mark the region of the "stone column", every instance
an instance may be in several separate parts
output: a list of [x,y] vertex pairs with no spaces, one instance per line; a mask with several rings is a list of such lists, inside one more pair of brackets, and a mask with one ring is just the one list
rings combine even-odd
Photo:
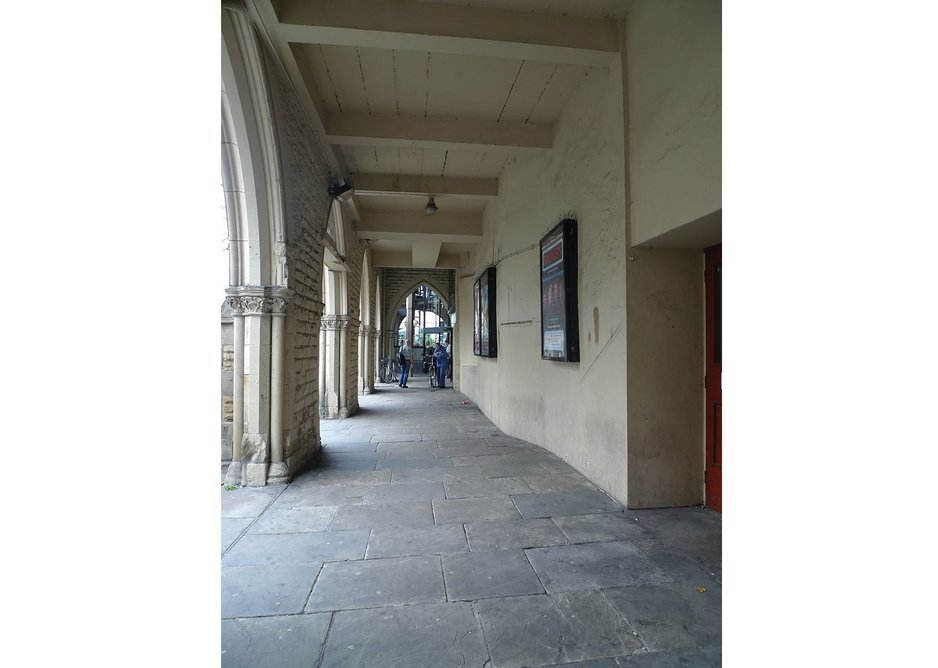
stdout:
[[358,359],[361,354],[360,339],[357,335],[360,329],[360,320],[357,316],[351,314],[344,316],[347,320],[346,325],[340,333],[342,347],[340,361],[341,376],[345,384],[342,390],[342,395],[345,399],[346,415],[354,415],[359,409],[358,397],[358,385],[357,381],[358,369]]
[[[321,417],[325,419],[336,419],[348,417],[350,413],[350,405],[348,391],[348,381],[350,373],[348,366],[348,332],[353,322],[358,320],[350,315],[324,315],[321,322],[322,338],[325,347],[323,391],[328,400],[321,403]],[[354,412],[354,404],[351,404],[351,412]]]
[[376,335],[376,329],[367,325],[362,325],[359,327],[360,349],[360,356],[359,365],[361,369],[362,393],[366,395],[372,393],[374,390],[375,367],[373,357],[375,353]]
[[[272,420],[277,420],[278,433],[276,437],[280,463],[283,464],[282,429],[282,402],[283,320],[288,290],[275,286],[236,286],[228,289],[228,299],[235,316],[235,342],[233,456],[225,481],[244,486],[263,486],[267,484],[272,454],[270,448]],[[272,312],[279,311],[279,352],[275,355],[272,347]],[[273,389],[271,375],[274,364],[279,377]],[[276,409],[271,407],[274,394],[277,400]],[[284,474],[283,467],[278,467],[278,478]]]
[[229,289],[229,296],[225,299],[232,312],[234,329],[233,338],[233,405],[232,442],[232,458],[225,477],[226,484],[240,485],[242,476],[241,446],[244,430],[243,418],[244,414],[244,393],[243,389],[244,365],[244,322],[242,306],[239,298],[230,293],[234,289]]
[[270,393],[271,415],[271,451],[270,455],[271,465],[268,474],[268,483],[287,483],[290,479],[290,474],[284,458],[283,425],[283,395],[284,379],[283,375],[284,353],[284,326],[286,315],[286,308],[289,292],[285,288],[271,299],[271,389]]

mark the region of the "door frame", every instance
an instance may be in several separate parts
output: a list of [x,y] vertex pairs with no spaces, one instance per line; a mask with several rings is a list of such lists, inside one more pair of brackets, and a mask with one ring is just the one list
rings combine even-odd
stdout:
[[705,457],[704,474],[705,484],[704,497],[706,506],[722,514],[722,243],[717,245],[704,249],[705,259],[705,296],[706,329],[705,340]]

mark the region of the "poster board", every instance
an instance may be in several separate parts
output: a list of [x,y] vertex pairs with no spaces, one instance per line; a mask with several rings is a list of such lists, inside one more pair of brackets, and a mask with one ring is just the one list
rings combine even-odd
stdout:
[[547,360],[569,362],[579,362],[579,345],[577,279],[577,221],[570,219],[564,219],[541,239],[540,246],[541,327],[541,358]]
[[495,267],[489,267],[482,272],[475,284],[474,293],[474,300],[477,296],[475,311],[476,324],[473,335],[478,337],[478,346],[475,354],[484,357],[497,357],[496,294],[496,276]]
[[474,284],[473,289],[473,351],[476,356],[481,355],[481,337],[480,314],[480,289],[479,280],[477,279]]

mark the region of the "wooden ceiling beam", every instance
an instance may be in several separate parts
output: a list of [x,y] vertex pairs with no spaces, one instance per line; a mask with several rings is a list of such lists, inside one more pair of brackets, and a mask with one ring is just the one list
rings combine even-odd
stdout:
[[425,176],[408,174],[384,174],[350,173],[348,179],[352,182],[356,194],[373,195],[417,195],[426,196],[453,195],[469,199],[495,199],[498,195],[498,179],[485,178]]
[[332,145],[356,145],[419,148],[437,148],[475,151],[546,154],[551,147],[553,140],[553,127],[549,125],[470,120],[438,119],[409,116],[385,116],[347,113],[329,115],[324,123],[327,139]]
[[505,58],[593,66],[608,67],[619,48],[617,24],[615,20],[481,7],[400,0],[393,2],[382,0],[285,0],[279,3],[278,19],[283,36],[290,42],[353,46]]

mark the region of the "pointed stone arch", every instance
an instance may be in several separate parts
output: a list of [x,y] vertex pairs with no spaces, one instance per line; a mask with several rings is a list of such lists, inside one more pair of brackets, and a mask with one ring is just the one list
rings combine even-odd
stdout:
[[284,427],[284,359],[286,306],[290,298],[281,169],[266,64],[251,22],[239,11],[222,11],[221,99],[222,180],[225,191],[229,249],[229,285],[225,297],[233,318],[233,388],[232,459],[226,478],[230,483],[255,486],[290,480],[285,460]]
[[401,290],[388,302],[389,306],[386,315],[387,321],[392,327],[399,324],[399,320],[395,315],[402,305],[406,303],[407,296],[411,294],[415,289],[421,285],[426,285],[438,295],[445,306],[450,310],[451,304],[446,288],[440,287],[440,282],[435,278],[427,274],[415,277],[408,287]]

